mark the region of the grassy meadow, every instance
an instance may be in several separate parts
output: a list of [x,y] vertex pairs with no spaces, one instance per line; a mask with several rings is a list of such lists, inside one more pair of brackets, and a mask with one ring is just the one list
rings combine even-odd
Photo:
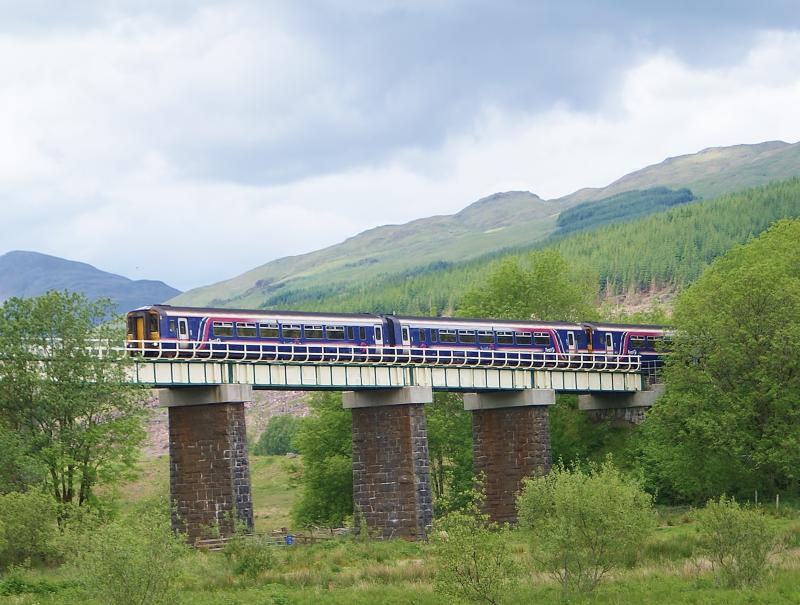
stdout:
[[[169,602],[200,605],[337,604],[446,604],[454,601],[434,590],[438,558],[433,545],[400,540],[378,541],[346,536],[310,545],[271,548],[269,567],[253,575],[237,574],[226,554],[191,551],[181,558]],[[523,571],[517,585],[506,593],[503,604],[541,603],[646,604],[712,604],[729,605],[761,603],[795,605],[800,602],[800,514],[790,506],[776,511],[773,506],[763,509],[782,537],[782,546],[773,559],[773,569],[757,587],[737,590],[718,587],[707,561],[695,555],[699,534],[690,508],[658,509],[658,527],[634,562],[610,575],[591,595],[566,598],[556,580],[535,568],[530,556],[531,535],[521,529],[510,533],[510,549]],[[60,566],[34,565],[10,570],[0,581],[0,604],[30,605],[61,604],[102,604],[85,591],[81,566],[68,563]],[[263,532],[289,525],[289,512],[297,492],[297,474],[301,461],[280,456],[251,456],[251,467],[257,530]],[[120,514],[130,513],[143,501],[166,493],[168,482],[167,458],[163,456],[142,461],[138,478],[121,489]]]

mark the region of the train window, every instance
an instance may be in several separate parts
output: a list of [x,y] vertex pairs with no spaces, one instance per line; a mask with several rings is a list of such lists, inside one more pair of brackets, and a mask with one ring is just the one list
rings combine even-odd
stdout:
[[350,326],[348,327],[347,328],[347,340],[351,341],[355,340],[355,328],[351,326]]
[[128,335],[133,336],[135,333],[135,320],[133,316],[128,316],[127,323],[127,331]]
[[359,338],[361,342],[366,341],[366,328],[364,327],[359,327]]
[[644,347],[645,343],[645,336],[630,336],[629,346],[632,348],[640,348]]
[[610,333],[606,333],[605,336],[605,345],[607,350],[613,350],[613,335]]
[[305,325],[304,328],[304,335],[306,339],[323,339],[323,327],[320,325]]
[[409,328],[404,326],[401,329],[401,338],[404,344],[410,341]]
[[459,333],[459,341],[462,343],[476,343],[476,336],[475,331],[467,330],[459,330],[458,335]]
[[523,332],[516,332],[516,343],[519,345],[528,345],[532,344],[532,334],[529,332],[521,333]]
[[439,330],[439,341],[445,343],[456,343],[456,332],[453,330]]
[[345,340],[345,330],[343,326],[326,326],[326,333],[328,340]]
[[233,336],[233,322],[226,322],[214,321],[213,324],[214,335],[218,337],[221,336],[226,336],[228,337]]
[[498,344],[514,344],[513,332],[509,331],[498,331],[496,334]]
[[301,329],[299,325],[282,325],[282,332],[284,339],[299,339],[301,336]]
[[478,332],[478,339],[479,343],[484,344],[494,344],[494,336],[493,332],[489,330],[489,331],[484,330]]
[[664,340],[662,337],[652,336],[648,337],[649,345],[652,350],[660,351],[664,345]]
[[430,329],[430,338],[432,343],[438,342],[439,338],[439,333],[437,329]]
[[176,325],[175,320],[169,320],[168,326],[168,330],[170,334],[174,334],[176,329]]
[[416,342],[420,342],[424,341],[424,330],[422,329],[415,328],[411,330],[412,340],[412,341]]
[[277,324],[260,324],[259,326],[260,336],[263,338],[279,338],[279,330]]
[[540,332],[535,332],[534,335],[534,344],[541,346],[548,346],[551,344],[550,339],[550,335],[546,333]]
[[149,328],[151,333],[153,332],[157,332],[159,331],[159,327],[158,316],[153,314],[149,316]]
[[242,337],[257,337],[256,327],[256,323],[237,323],[236,328],[237,336]]

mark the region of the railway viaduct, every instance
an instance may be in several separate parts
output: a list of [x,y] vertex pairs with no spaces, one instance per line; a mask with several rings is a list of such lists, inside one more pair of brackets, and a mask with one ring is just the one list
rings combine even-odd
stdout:
[[252,389],[331,390],[344,391],[343,405],[352,411],[353,492],[357,523],[363,519],[371,532],[385,537],[424,538],[433,518],[425,408],[437,390],[463,392],[465,409],[472,413],[474,462],[475,473],[484,475],[487,513],[496,521],[516,521],[515,498],[524,477],[547,473],[551,467],[549,411],[557,392],[578,393],[581,408],[594,417],[638,424],[659,393],[635,359],[612,363],[582,360],[560,361],[529,368],[450,364],[440,367],[398,363],[271,362],[158,359],[137,361],[130,379],[159,389],[160,404],[168,408],[169,428],[170,484],[174,528],[186,534],[190,543],[203,536],[215,525],[223,536],[233,531],[234,521],[253,527],[253,514],[245,422],[244,404],[253,400]]

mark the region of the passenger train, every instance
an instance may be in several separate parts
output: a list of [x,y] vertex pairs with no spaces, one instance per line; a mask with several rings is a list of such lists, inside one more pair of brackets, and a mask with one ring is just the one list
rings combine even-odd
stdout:
[[539,361],[587,360],[607,362],[636,357],[637,363],[657,363],[661,357],[662,342],[667,336],[663,327],[651,325],[633,325],[454,318],[432,318],[392,315],[241,310],[154,305],[139,308],[127,313],[127,345],[132,354],[163,357],[219,358],[248,360],[367,361],[389,360],[424,363],[459,363],[535,365]]

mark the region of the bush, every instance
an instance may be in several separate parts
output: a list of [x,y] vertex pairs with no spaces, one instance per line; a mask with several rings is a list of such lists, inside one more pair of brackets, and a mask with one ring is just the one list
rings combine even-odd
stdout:
[[718,581],[725,586],[734,588],[758,584],[769,571],[769,557],[776,549],[778,543],[777,533],[763,513],[756,509],[741,506],[733,499],[723,496],[717,501],[709,501],[705,508],[696,513],[701,542],[698,553],[710,560]]
[[292,444],[294,437],[297,432],[300,420],[294,416],[288,415],[280,415],[271,418],[265,430],[261,435],[253,450],[253,454],[258,455],[284,455],[290,452],[296,451]]
[[225,549],[225,556],[231,562],[233,573],[237,575],[242,575],[254,580],[260,573],[270,570],[274,565],[275,559],[274,553],[275,545],[260,537],[248,537],[236,534],[228,543]]
[[52,543],[57,531],[55,520],[56,516],[54,500],[47,493],[36,490],[28,492],[12,492],[0,496],[0,566],[4,567],[22,562],[28,559],[44,560],[52,553]]
[[519,516],[522,525],[532,530],[534,539],[533,552],[536,562],[558,580],[565,591],[589,592],[595,588],[606,574],[616,567],[632,562],[655,527],[655,517],[652,507],[652,499],[637,482],[622,475],[610,461],[598,466],[592,466],[589,471],[557,466],[546,476],[526,480],[518,502]]
[[519,568],[512,556],[510,542],[510,531],[507,525],[503,526],[490,522],[487,516],[479,510],[482,498],[478,497],[463,511],[451,512],[435,522],[431,536],[438,559],[438,569],[435,579],[435,589],[445,595],[474,602],[495,605],[500,602],[502,595],[508,593],[518,578]]
[[101,602],[113,605],[154,605],[173,602],[173,582],[178,573],[178,561],[187,552],[187,548],[180,537],[175,536],[170,528],[168,512],[148,506],[144,511],[105,525],[97,530],[92,537],[87,551],[80,562],[85,585],[91,594]]

